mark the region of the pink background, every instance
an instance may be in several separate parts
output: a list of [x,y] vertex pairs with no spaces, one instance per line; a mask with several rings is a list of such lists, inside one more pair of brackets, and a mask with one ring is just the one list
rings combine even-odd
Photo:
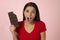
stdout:
[[8,15],[8,12],[13,11],[14,11],[14,12],[17,16],[19,21],[22,21],[22,16],[23,18],[22,14],[23,16],[22,10],[23,12],[23,8],[26,3],[31,1],[36,3],[38,6],[40,12],[40,16],[41,20],[45,22],[47,28],[47,32],[46,36],[47,34],[46,39],[49,40],[60,40],[60,2],[59,4],[60,0],[0,0],[0,40],[12,40],[12,35],[8,28],[9,28],[10,23]]

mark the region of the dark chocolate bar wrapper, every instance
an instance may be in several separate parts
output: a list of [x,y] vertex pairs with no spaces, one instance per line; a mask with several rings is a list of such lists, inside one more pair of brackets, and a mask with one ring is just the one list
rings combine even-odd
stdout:
[[8,12],[8,14],[11,24],[15,26],[15,27],[19,27],[17,16],[12,12]]

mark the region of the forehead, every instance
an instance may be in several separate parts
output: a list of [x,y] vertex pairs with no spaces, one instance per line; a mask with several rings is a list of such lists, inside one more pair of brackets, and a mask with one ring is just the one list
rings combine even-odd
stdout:
[[36,9],[32,6],[29,6],[25,9],[28,10],[34,10]]

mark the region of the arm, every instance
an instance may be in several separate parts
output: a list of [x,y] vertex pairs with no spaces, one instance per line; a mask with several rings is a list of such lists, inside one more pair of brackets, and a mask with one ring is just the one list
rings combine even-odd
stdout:
[[12,32],[13,40],[18,40],[18,34],[16,32]]
[[13,40],[18,40],[18,33],[14,31],[16,28],[14,25],[11,25],[9,28],[12,34],[13,38]]
[[41,40],[46,40],[46,32],[42,32],[40,33],[41,37]]

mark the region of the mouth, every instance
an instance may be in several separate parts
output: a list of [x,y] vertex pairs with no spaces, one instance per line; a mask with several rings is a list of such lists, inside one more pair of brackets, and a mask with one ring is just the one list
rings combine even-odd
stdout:
[[31,17],[27,17],[27,20],[30,21],[33,19]]

